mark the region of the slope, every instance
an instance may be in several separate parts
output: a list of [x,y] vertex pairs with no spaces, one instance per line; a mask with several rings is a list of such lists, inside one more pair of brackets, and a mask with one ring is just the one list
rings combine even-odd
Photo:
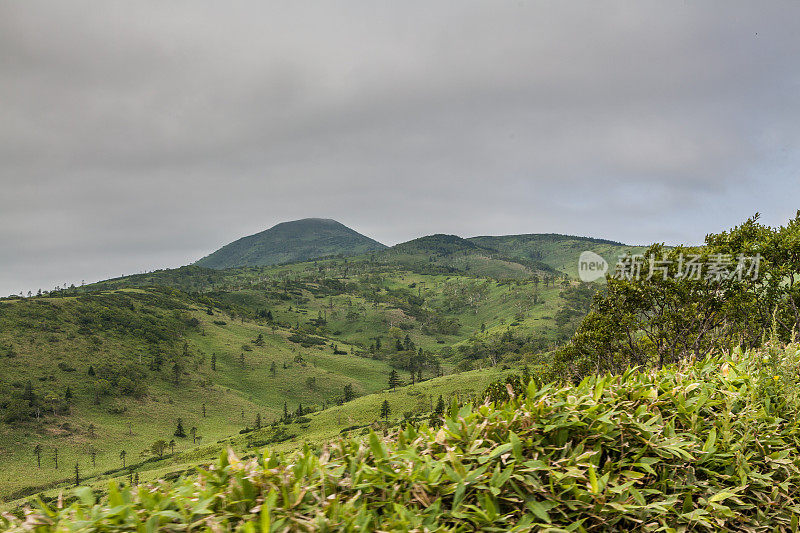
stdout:
[[231,452],[222,454],[212,467],[203,468],[174,483],[157,482],[134,489],[112,485],[108,501],[98,504],[89,490],[78,491],[79,500],[62,510],[41,506],[26,522],[5,514],[6,526],[22,533],[32,521],[48,532],[72,525],[78,516],[86,529],[110,531],[137,529],[145,520],[152,528],[181,529],[200,526],[213,530],[255,531],[255,522],[265,531],[299,530],[464,531],[572,531],[644,530],[683,531],[791,531],[796,529],[800,464],[795,452],[799,438],[797,401],[798,347],[712,357],[655,372],[632,369],[619,376],[593,376],[576,385],[518,386],[514,399],[481,405],[452,405],[443,418],[431,416],[431,423],[411,423],[389,435],[369,431],[365,438],[343,438],[321,447],[307,446],[288,457],[268,450],[243,460]]
[[239,239],[227,245],[199,260],[194,264],[208,268],[221,269],[245,266],[260,266],[307,260],[325,256],[342,255],[355,255],[384,249],[385,246],[331,219],[309,218],[295,221],[280,223],[265,231]]
[[542,262],[561,273],[565,273],[572,277],[577,277],[577,269],[578,259],[581,253],[586,250],[593,251],[601,256],[607,261],[612,272],[619,256],[628,253],[641,253],[646,247],[628,245],[618,242],[602,239],[554,234],[523,234],[519,235],[495,236],[484,236],[472,237],[465,240],[477,245],[498,250],[502,254],[515,259]]

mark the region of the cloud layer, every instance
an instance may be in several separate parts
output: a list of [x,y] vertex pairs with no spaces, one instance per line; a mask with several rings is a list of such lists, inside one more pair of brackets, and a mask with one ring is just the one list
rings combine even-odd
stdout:
[[0,3],[0,89],[0,294],[186,264],[230,241],[283,221],[309,216],[332,217],[388,245],[437,231],[462,235],[553,232],[598,236],[630,242],[700,242],[706,232],[723,229],[760,210],[771,224],[783,223],[799,207],[798,148],[800,137],[799,3],[677,2],[321,2],[36,2]]

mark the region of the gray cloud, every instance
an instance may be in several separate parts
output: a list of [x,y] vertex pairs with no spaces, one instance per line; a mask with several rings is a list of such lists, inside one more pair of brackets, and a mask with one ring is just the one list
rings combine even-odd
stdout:
[[0,3],[0,187],[0,294],[187,263],[236,238],[285,220],[311,216],[332,217],[388,244],[438,231],[463,235],[538,232],[575,233],[635,242],[699,242],[705,233],[731,226],[758,210],[774,225],[793,215],[800,189],[797,176],[800,75],[798,69],[800,4],[787,1],[756,5],[746,2],[414,2],[82,2],[58,3],[29,1]]

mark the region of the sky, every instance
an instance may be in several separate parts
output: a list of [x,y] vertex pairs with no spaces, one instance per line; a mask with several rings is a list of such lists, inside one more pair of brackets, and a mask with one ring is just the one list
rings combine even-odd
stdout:
[[333,218],[388,245],[436,232],[467,236],[550,232],[607,238],[633,244],[694,244],[759,212],[767,224],[782,225],[800,209],[800,66],[800,3],[716,1],[393,1],[94,1],[0,2],[0,295],[188,264],[235,239],[285,221],[308,217]]

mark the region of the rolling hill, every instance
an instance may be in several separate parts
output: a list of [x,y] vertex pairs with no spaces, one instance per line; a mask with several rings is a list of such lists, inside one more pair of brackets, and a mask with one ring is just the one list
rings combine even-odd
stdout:
[[531,260],[520,254],[516,257],[512,257],[494,248],[470,241],[454,235],[434,234],[398,244],[377,254],[376,259],[387,263],[400,265],[420,273],[456,273],[478,277],[488,277],[496,279],[531,279],[534,275],[543,276],[556,274],[555,270],[544,262]]
[[[330,433],[374,419],[375,402],[359,398],[385,389],[390,372],[397,369],[403,382],[436,380],[442,373],[465,389],[481,390],[485,381],[471,388],[463,378],[472,368],[499,371],[503,365],[517,365],[567,339],[585,310],[572,317],[573,295],[579,285],[477,277],[473,274],[420,273],[392,263],[361,257],[328,259],[288,265],[217,270],[194,266],[120,278],[38,297],[0,299],[0,358],[6,367],[0,378],[0,503],[69,485],[76,462],[84,480],[136,474],[144,479],[167,462],[173,468],[203,453],[200,449],[234,437],[260,417],[264,426],[281,417],[285,406],[294,413],[301,404],[312,420],[326,420],[323,426],[292,424],[285,434]],[[154,441],[176,442],[163,461],[152,449]],[[179,417],[188,436],[194,426],[203,442],[174,435]],[[347,385],[353,395],[340,417],[336,408]],[[392,402],[393,408],[407,410],[406,401]],[[284,433],[263,437],[280,443]]]
[[301,261],[328,256],[351,256],[384,249],[385,245],[363,235],[332,219],[309,218],[277,224],[266,231],[238,239],[194,263],[202,267],[220,269],[248,266],[262,266]]
[[519,235],[493,236],[479,236],[465,239],[469,242],[484,248],[492,249],[514,260],[523,260],[541,262],[561,273],[565,273],[573,277],[577,277],[577,268],[578,258],[581,252],[587,250],[593,251],[603,257],[608,262],[612,273],[619,256],[628,253],[641,253],[646,247],[629,245],[610,240],[557,234],[521,234]]
[[[213,454],[223,445],[246,448],[256,442],[277,443],[288,450],[298,445],[289,436],[321,438],[374,420],[392,369],[412,388],[392,396],[392,409],[413,412],[449,387],[477,392],[508,369],[547,360],[549,352],[569,338],[586,312],[595,288],[569,280],[552,265],[567,265],[573,254],[571,242],[535,247],[526,236],[466,238],[436,234],[386,248],[333,221],[309,219],[284,224],[233,243],[197,264],[124,277],[35,297],[0,299],[0,356],[6,367],[0,378],[0,503],[69,486],[76,463],[83,479],[96,480],[135,474],[149,480]],[[266,427],[303,406],[303,414],[283,430],[240,434],[260,421]],[[187,435],[193,427],[202,441],[174,435],[179,418]],[[176,442],[164,457],[151,448],[159,440]],[[619,243],[577,241],[581,245],[617,250]],[[321,254],[304,262],[295,259],[306,254]],[[286,264],[254,264],[263,260]],[[342,401],[347,386],[351,399]]]

